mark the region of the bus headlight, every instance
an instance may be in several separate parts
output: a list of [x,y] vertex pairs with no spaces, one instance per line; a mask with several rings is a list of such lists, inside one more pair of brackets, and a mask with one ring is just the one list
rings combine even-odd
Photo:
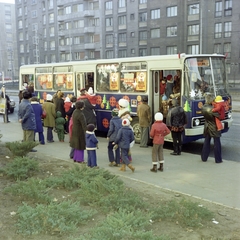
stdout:
[[195,126],[199,126],[200,124],[200,120],[197,118],[198,119],[194,119],[194,124]]

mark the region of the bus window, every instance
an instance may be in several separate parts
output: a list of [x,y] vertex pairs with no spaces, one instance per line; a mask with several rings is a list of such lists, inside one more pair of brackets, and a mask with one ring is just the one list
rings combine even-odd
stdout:
[[62,73],[56,74],[54,72],[53,79],[53,85],[54,91],[60,90],[63,91],[73,91],[73,75],[72,73],[66,74]]

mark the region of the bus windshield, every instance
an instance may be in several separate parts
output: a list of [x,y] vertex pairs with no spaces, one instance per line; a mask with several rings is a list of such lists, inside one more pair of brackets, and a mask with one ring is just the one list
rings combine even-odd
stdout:
[[226,79],[225,62],[224,64],[225,59],[222,57],[195,57],[186,59],[185,64],[185,75],[184,90],[184,94],[187,98],[196,99],[204,99],[204,93],[207,92],[213,93],[215,95],[227,95],[227,83]]

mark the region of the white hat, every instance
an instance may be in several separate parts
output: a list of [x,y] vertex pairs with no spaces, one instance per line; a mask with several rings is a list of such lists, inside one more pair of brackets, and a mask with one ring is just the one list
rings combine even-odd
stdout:
[[130,121],[126,118],[122,120],[122,126],[130,126]]
[[71,102],[69,97],[66,97],[64,102]]
[[120,99],[119,102],[118,102],[120,107],[123,108],[127,108],[129,106],[129,102],[125,99]]
[[162,121],[163,120],[163,116],[162,113],[158,112],[155,114],[155,120],[158,121]]
[[53,98],[51,94],[47,94],[46,100],[48,101],[52,101]]

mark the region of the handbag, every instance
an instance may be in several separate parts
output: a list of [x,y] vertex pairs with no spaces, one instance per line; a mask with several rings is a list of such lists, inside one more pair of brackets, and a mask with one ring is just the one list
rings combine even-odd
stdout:
[[45,110],[43,110],[41,117],[42,119],[46,118],[47,114]]

